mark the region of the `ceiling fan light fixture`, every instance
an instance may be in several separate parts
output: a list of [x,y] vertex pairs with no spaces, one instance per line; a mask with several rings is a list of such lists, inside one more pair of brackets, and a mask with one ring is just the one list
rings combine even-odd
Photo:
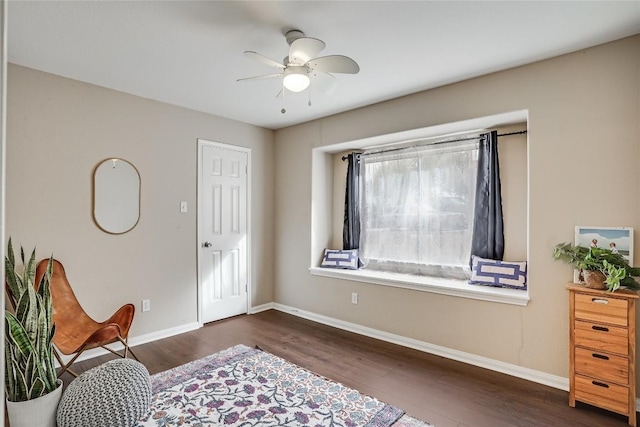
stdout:
[[305,90],[310,84],[310,79],[307,73],[307,67],[303,66],[288,66],[284,71],[283,86],[288,90],[292,92],[300,92]]

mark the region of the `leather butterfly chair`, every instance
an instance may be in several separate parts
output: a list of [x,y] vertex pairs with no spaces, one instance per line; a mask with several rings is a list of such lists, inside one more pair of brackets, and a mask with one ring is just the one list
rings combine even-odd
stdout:
[[[138,359],[128,346],[128,334],[134,316],[135,308],[133,304],[125,304],[106,321],[100,323],[88,316],[79,303],[67,279],[63,265],[58,260],[53,260],[52,269],[52,276],[50,280],[50,290],[52,298],[53,314],[53,320],[55,324],[54,346],[54,354],[62,369],[56,374],[59,378],[66,370],[74,376],[79,375],[69,368],[85,350],[101,347],[121,357],[126,358],[129,352],[137,361]],[[39,284],[47,269],[48,259],[44,259],[37,264],[35,284]],[[124,351],[119,353],[105,346],[117,342],[124,344]],[[66,355],[76,354],[65,364],[57,350]]]

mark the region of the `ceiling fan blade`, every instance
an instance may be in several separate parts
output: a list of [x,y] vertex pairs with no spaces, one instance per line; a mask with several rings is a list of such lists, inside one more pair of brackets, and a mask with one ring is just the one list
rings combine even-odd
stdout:
[[284,74],[280,73],[276,73],[274,74],[264,75],[260,76],[250,77],[237,79],[237,81],[243,81],[260,80],[272,78],[276,77],[280,77]]
[[292,63],[302,65],[318,55],[319,52],[323,50],[326,46],[324,42],[318,39],[306,37],[295,39],[291,44],[289,54],[289,61]]
[[340,55],[332,55],[328,56],[313,59],[307,62],[307,65],[313,70],[318,72],[333,73],[341,73],[354,74],[358,73],[360,69],[357,63],[352,59],[346,56]]
[[332,75],[328,73],[321,72],[319,73],[312,73],[311,78],[312,86],[317,89],[321,92],[326,95],[330,95],[334,92],[336,88],[338,83],[336,78]]
[[284,69],[285,67],[284,65],[272,59],[253,51],[244,51],[245,55],[258,61],[269,66]]

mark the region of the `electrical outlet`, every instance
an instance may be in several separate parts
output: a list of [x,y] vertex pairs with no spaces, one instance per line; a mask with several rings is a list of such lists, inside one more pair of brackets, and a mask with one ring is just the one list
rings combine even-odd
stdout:
[[151,309],[150,304],[150,300],[148,299],[144,300],[142,300],[142,312],[149,312]]
[[351,299],[351,303],[354,304],[358,304],[358,294],[356,293],[352,293]]

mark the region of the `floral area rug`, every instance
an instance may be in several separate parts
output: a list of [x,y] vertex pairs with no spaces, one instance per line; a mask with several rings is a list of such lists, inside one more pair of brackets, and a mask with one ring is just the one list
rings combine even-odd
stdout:
[[150,413],[138,423],[137,427],[210,426],[310,426],[353,427],[357,426],[376,427],[427,427],[431,425],[408,416],[400,409],[384,403],[337,383],[321,377],[269,353],[239,345],[207,357],[152,376],[153,394]]

